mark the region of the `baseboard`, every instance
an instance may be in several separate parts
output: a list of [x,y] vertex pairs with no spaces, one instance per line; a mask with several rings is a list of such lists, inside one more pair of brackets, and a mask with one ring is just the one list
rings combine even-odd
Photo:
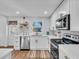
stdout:
[[20,49],[20,51],[30,51],[30,49]]

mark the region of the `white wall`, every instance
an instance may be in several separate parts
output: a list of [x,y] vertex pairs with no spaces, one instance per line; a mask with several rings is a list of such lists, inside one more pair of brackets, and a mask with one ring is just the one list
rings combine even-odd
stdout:
[[[46,31],[49,31],[49,27],[50,23],[49,24],[50,20],[47,18],[39,18],[42,22],[42,30],[41,34],[44,34],[42,35],[46,34]],[[34,18],[28,17],[27,16],[25,20],[29,23],[29,31],[28,29],[29,34],[33,34],[34,33],[33,30],[33,23],[37,18],[32,17]],[[9,20],[17,20],[19,22],[22,20],[24,19],[21,17],[13,17],[15,18],[9,17],[8,21]],[[18,29],[19,29],[19,28],[18,27]]]

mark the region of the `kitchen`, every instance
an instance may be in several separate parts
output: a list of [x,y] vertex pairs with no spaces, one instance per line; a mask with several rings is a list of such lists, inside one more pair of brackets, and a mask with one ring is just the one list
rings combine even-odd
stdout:
[[36,1],[28,0],[22,0],[24,1],[18,0],[9,0],[3,1],[5,0],[0,0],[0,32],[0,59],[79,59],[79,55],[78,57],[79,51],[78,53],[79,45],[79,22],[78,24],[79,20],[77,19],[79,19],[78,15],[79,15],[78,11],[79,9],[78,4],[79,6],[79,1],[77,0],[53,0],[45,1],[39,0],[41,1],[34,0]]

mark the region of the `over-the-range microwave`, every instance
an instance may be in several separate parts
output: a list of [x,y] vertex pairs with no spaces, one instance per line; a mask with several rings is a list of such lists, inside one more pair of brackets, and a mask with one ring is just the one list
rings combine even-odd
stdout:
[[60,30],[62,29],[65,30],[70,30],[70,14],[66,14],[68,15],[65,15],[60,18],[56,20],[56,28]]

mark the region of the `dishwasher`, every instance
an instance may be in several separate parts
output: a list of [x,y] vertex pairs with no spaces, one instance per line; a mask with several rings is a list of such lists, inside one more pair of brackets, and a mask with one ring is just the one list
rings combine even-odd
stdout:
[[20,36],[20,50],[30,50],[30,37],[28,36]]

